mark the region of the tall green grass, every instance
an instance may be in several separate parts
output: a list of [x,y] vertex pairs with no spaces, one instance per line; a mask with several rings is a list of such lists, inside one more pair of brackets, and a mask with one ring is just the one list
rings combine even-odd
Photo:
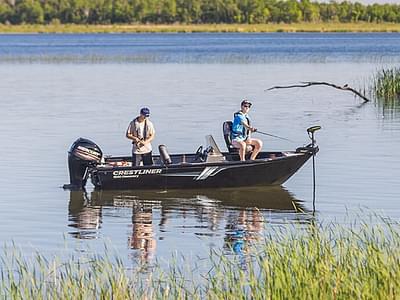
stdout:
[[172,261],[169,268],[144,269],[140,266],[134,269],[127,269],[120,258],[112,256],[72,257],[63,261],[59,258],[48,259],[38,253],[31,259],[23,258],[16,250],[6,249],[1,258],[0,298],[9,299],[398,299],[400,294],[400,243],[399,224],[383,220],[380,225],[359,224],[348,227],[329,225],[314,225],[304,231],[288,226],[272,230],[260,247],[247,249],[240,255],[225,256],[218,252],[211,251],[206,270],[188,263],[180,264],[176,261]]
[[392,107],[398,107],[400,103],[400,68],[384,68],[378,71],[375,75],[373,79],[373,84],[372,91],[377,101],[385,107],[391,108]]

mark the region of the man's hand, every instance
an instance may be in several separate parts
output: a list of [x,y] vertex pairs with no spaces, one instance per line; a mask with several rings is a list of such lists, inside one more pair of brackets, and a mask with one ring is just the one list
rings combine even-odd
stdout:
[[139,146],[139,148],[145,145],[145,142],[142,140],[138,138],[136,138],[135,142],[138,148]]
[[257,130],[257,128],[252,127],[250,128],[251,132],[256,132]]

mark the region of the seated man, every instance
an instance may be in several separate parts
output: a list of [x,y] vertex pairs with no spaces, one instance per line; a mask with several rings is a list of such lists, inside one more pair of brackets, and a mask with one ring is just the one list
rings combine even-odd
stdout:
[[251,106],[251,102],[247,100],[243,100],[241,103],[241,110],[235,113],[232,128],[232,145],[239,150],[240,161],[245,161],[246,146],[250,145],[255,146],[250,158],[252,160],[256,159],[257,155],[261,150],[263,144],[261,140],[257,139],[250,138],[250,132],[254,132],[258,129],[250,126],[250,121],[248,116],[248,112]]

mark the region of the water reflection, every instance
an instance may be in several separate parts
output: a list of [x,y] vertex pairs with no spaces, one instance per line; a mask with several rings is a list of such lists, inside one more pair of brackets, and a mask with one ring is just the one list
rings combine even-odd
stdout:
[[149,261],[153,258],[156,248],[156,243],[155,234],[153,228],[153,209],[151,205],[141,204],[134,204],[132,211],[132,234],[129,240],[129,244],[131,249],[139,250],[139,256],[140,260],[145,261]]
[[312,218],[312,214],[307,211],[300,200],[295,199],[291,193],[281,187],[272,188],[258,188],[215,190],[200,190],[159,192],[151,191],[94,191],[89,194],[84,191],[70,191],[69,217],[70,225],[78,230],[69,233],[75,238],[81,239],[96,238],[101,230],[102,219],[111,217],[101,211],[118,208],[121,215],[131,214],[131,220],[127,219],[131,227],[127,239],[129,248],[135,250],[135,254],[141,261],[150,262],[156,253],[157,242],[170,243],[173,238],[189,233],[189,238],[184,240],[191,247],[197,246],[189,244],[198,242],[197,237],[211,237],[215,239],[221,236],[221,241],[225,250],[241,254],[249,246],[263,237],[268,224],[278,224],[292,222],[303,224],[308,224]]
[[70,196],[69,209],[69,219],[70,223],[69,226],[74,228],[77,230],[69,233],[74,237],[80,239],[92,239],[97,237],[98,230],[101,228],[102,218],[102,209],[100,205],[92,204],[87,195],[86,192],[78,191],[80,192],[71,192]]
[[377,98],[376,101],[378,108],[379,113],[383,118],[392,119],[397,119],[400,115],[400,100],[396,99]]

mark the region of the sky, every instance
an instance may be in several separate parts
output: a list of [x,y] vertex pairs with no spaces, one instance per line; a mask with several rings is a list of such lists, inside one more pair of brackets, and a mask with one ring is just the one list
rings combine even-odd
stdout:
[[[376,3],[381,4],[389,3],[394,4],[400,4],[400,0],[350,0],[350,2],[359,2],[363,4],[372,4]],[[329,2],[329,0],[324,1],[322,0],[318,0],[318,2]],[[336,2],[341,2],[345,0],[343,0],[336,0]]]
[[[400,4],[400,0],[358,0],[357,2],[359,2],[363,4],[371,4],[375,3],[382,4],[389,3],[396,4]],[[356,1],[352,1],[352,2],[356,2]]]

